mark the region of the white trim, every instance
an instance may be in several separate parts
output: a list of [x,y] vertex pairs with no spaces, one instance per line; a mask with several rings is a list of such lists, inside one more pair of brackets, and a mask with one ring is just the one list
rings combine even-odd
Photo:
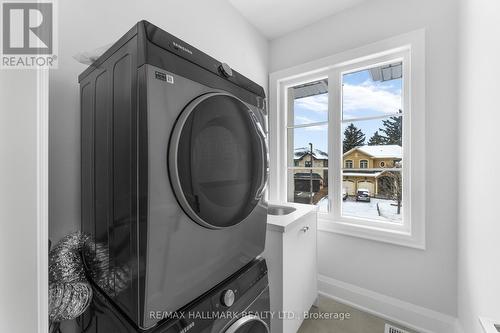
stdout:
[[[359,169],[369,169],[369,161],[366,159],[361,159],[363,160],[359,160]],[[362,162],[366,162],[366,167],[362,167],[361,164]]]
[[322,275],[318,275],[318,284],[319,294],[360,310],[399,324],[422,333],[453,333],[457,332],[457,318],[450,315],[446,314],[410,303],[338,280]]
[[500,321],[498,320],[496,321],[489,318],[483,317],[479,317],[479,320],[484,331],[484,333],[498,333],[498,331],[495,327],[494,325],[497,324],[497,325],[500,324]]
[[43,333],[47,333],[49,329],[48,310],[48,215],[48,150],[49,110],[49,73],[48,69],[39,69],[37,72],[37,231],[37,324],[38,332]]
[[[408,45],[410,41],[422,38],[425,34],[425,28],[413,31],[390,38],[336,54],[295,66],[274,72],[270,74],[270,81],[272,88],[270,91],[270,99],[276,101],[277,95],[273,96],[277,91],[277,83],[283,82],[287,80],[296,80],[302,83],[308,82],[325,78],[321,72],[336,67],[347,65],[353,63],[353,59],[361,60],[369,58],[369,57],[359,55],[371,55],[373,54],[386,55],[398,50],[403,50],[402,45]],[[305,76],[302,74],[309,73]]]
[[[347,236],[366,239],[376,241],[389,243],[402,246],[409,247],[421,250],[425,250],[425,244],[423,244],[417,240],[412,239],[411,235],[407,232],[395,230],[391,230],[387,227],[393,225],[397,227],[394,223],[380,221],[381,226],[377,228],[376,221],[368,221],[369,223],[363,224],[364,220],[360,218],[352,219],[344,216],[343,221],[332,221],[329,217],[324,218],[325,213],[319,212],[318,215],[318,232],[331,232]],[[345,220],[348,220],[352,223],[346,223]]]
[[[340,105],[340,92],[332,87],[340,85],[341,73],[347,70],[367,66],[371,67],[375,63],[393,62],[398,57],[403,60],[403,82],[404,96],[411,97],[403,101],[403,125],[405,132],[403,145],[404,151],[403,177],[410,179],[411,185],[404,187],[405,208],[403,212],[404,225],[387,223],[388,229],[393,229],[386,233],[387,237],[383,236],[383,225],[370,226],[361,219],[348,219],[338,216],[338,209],[333,212],[332,207],[341,207],[341,174],[333,171],[341,169],[340,159],[331,159],[329,163],[330,170],[329,177],[330,198],[329,202],[331,214],[322,214],[323,220],[329,219],[330,226],[320,223],[320,230],[336,232],[341,234],[377,240],[421,249],[425,249],[425,84],[425,30],[418,30],[355,49],[270,74],[270,111],[269,115],[270,131],[270,151],[271,161],[269,191],[271,201],[287,202],[287,176],[286,171],[287,151],[285,126],[287,118],[288,88],[300,84],[317,80],[326,76],[329,80],[329,123],[341,126],[342,119],[339,112],[333,112],[336,105]],[[339,129],[329,125],[329,156],[341,156],[341,147],[331,143],[338,133]],[[415,130],[411,131],[410,122]]]

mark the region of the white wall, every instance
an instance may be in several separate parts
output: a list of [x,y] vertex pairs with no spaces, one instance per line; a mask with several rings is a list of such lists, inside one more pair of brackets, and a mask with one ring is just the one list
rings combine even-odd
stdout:
[[426,127],[426,154],[427,194],[426,204],[427,250],[423,251],[325,232],[320,232],[318,237],[319,267],[320,274],[449,315],[456,315],[457,271],[457,221],[457,166],[456,128],[457,124],[457,24],[458,8],[456,0],[370,0],[303,29],[271,41],[270,48],[270,68],[271,72],[317,59],[420,28],[426,28]]
[[500,169],[500,156],[494,152],[498,152],[498,138],[500,118],[499,98],[500,94],[499,86],[500,70],[497,64],[500,58],[500,22],[498,18],[500,11],[499,1],[483,0],[463,0],[461,11],[460,56],[459,71],[460,75],[459,166],[459,257],[459,269],[458,300],[459,318],[465,333],[482,333],[478,321],[478,316],[490,317],[500,323],[500,217],[498,213],[498,191],[500,184],[498,173]]
[[2,266],[0,277],[0,332],[37,332],[37,232],[37,93],[36,70],[0,70],[0,154],[1,158],[0,169],[0,262]]
[[76,62],[72,57],[77,52],[96,48],[114,42],[131,28],[139,20],[146,19],[205,52],[217,59],[225,62],[244,75],[267,87],[267,77],[268,45],[266,40],[251,26],[224,0],[213,0],[209,1],[193,0],[176,1],[172,0],[141,1],[108,0],[104,1],[90,0],[59,1],[59,69],[52,71],[50,82],[50,236],[54,242],[64,235],[79,228],[80,222],[80,131],[79,90],[77,76],[87,67]]

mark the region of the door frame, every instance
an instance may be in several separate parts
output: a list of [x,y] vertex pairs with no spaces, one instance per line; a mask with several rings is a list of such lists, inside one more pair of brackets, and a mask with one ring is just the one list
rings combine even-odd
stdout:
[[48,98],[48,70],[16,69],[0,69],[1,102],[2,144],[0,148],[2,155],[2,186],[0,193],[2,204],[2,259],[6,268],[0,278],[3,299],[0,303],[0,330],[13,332],[32,331],[44,333],[48,332],[48,210]]
[[37,217],[36,221],[37,245],[37,296],[37,324],[38,332],[43,333],[48,333],[49,328],[48,309],[48,294],[49,290],[48,281],[48,240],[49,236],[48,213],[49,194],[48,187],[49,134],[49,69],[37,69],[37,154],[36,158],[37,180]]

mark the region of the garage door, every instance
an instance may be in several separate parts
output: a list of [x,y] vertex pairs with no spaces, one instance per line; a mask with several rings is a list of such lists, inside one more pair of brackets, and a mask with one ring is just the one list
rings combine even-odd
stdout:
[[373,196],[374,194],[374,183],[371,181],[359,181],[358,184],[358,190],[361,189],[366,189],[370,192],[370,196]]
[[343,188],[346,189],[347,193],[352,196],[355,195],[355,185],[354,181],[346,180],[344,181],[343,182]]

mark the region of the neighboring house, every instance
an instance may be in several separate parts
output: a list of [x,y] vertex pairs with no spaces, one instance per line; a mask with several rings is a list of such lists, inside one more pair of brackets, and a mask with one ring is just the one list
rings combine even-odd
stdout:
[[[328,155],[327,153],[317,149],[313,149],[312,155],[310,150],[305,148],[294,150],[293,172],[294,182],[294,186],[293,191],[288,195],[293,195],[293,201],[301,203],[312,203],[316,204],[321,198],[327,195],[328,177]],[[314,168],[312,170],[307,168]]]
[[[319,169],[313,170],[313,172],[320,176],[321,183],[321,187],[328,186],[328,155],[327,153],[317,149],[313,149],[312,157],[310,150],[304,148],[302,149],[296,149],[294,153],[294,167],[297,169],[294,169],[294,174],[295,182],[299,181],[299,179],[304,180],[305,178],[304,174],[310,173],[310,169],[300,169],[301,167],[310,168],[310,167]],[[317,176],[313,176],[313,180],[318,179]]]
[[[306,172],[304,173],[294,173],[295,191],[304,192],[310,192],[311,184],[311,172]],[[323,186],[323,180],[320,174],[316,173],[312,173],[312,192],[315,193],[320,191]]]
[[312,160],[312,166],[311,163],[311,153],[309,149],[302,148],[300,149],[296,149],[294,153],[294,167],[318,167],[322,168],[324,167],[328,167],[328,153],[317,149],[313,149]]
[[[355,195],[358,189],[369,189],[371,196],[388,197],[392,193],[384,193],[384,189],[388,187],[383,185],[383,181],[387,181],[387,169],[394,168],[400,168],[402,160],[402,147],[397,145],[377,145],[373,146],[360,146],[352,149],[343,154],[343,187],[351,197]],[[313,167],[312,178],[313,187],[312,192],[315,193],[328,186],[328,153],[314,149],[312,156],[310,151],[304,148],[296,150],[294,156],[294,187],[296,194],[300,191],[304,195],[310,191],[311,182],[310,169],[305,169]]]
[[343,154],[343,186],[349,195],[355,195],[358,189],[368,189],[372,196],[384,196],[388,194],[383,192],[383,186],[380,185],[384,180],[384,175],[387,171],[383,169],[392,168],[400,168],[402,159],[402,147],[395,145],[377,145],[373,146],[364,146],[356,147]]

